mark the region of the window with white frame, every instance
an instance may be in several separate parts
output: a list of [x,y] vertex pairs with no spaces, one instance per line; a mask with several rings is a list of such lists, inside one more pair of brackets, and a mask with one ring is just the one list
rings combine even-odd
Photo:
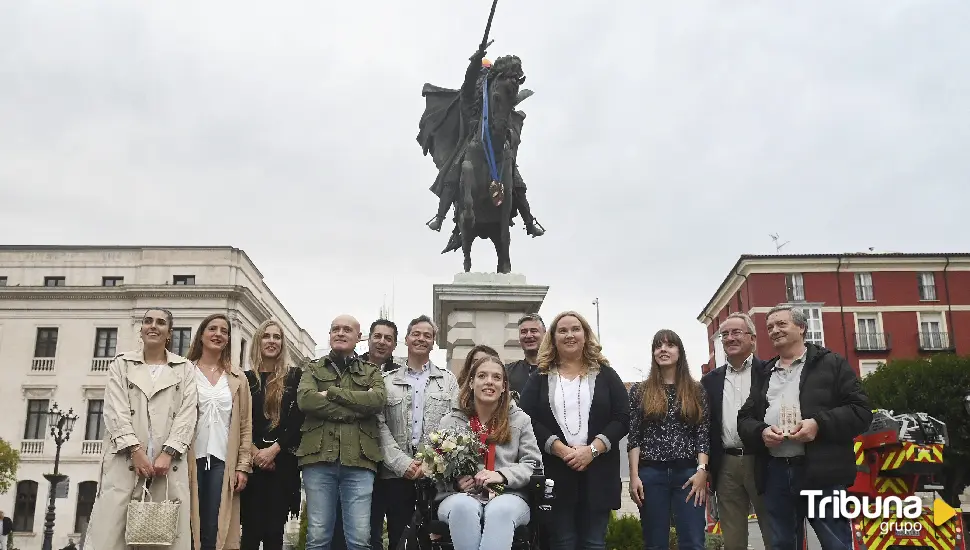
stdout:
[[874,294],[871,273],[855,273],[855,285],[857,301],[874,301]]
[[786,275],[786,296],[788,301],[805,301],[805,292],[803,278],[802,274],[798,273],[794,273]]
[[933,301],[937,300],[937,296],[935,284],[935,276],[933,272],[922,272],[918,274],[918,287],[920,300],[929,301]]
[[942,314],[933,312],[933,313],[919,313],[920,325],[920,347],[923,349],[945,349],[947,342],[946,334],[942,331]]
[[821,308],[804,308],[802,309],[807,319],[807,328],[805,334],[805,341],[810,342],[819,346],[824,346],[824,335],[821,312]]
[[876,371],[881,365],[885,364],[885,361],[877,360],[859,360],[859,370],[860,378],[864,378],[869,375]]
[[879,331],[878,326],[878,317],[874,315],[870,316],[863,316],[861,315],[857,317],[857,328],[856,341],[857,349],[862,350],[871,350],[884,349],[883,336]]
[[720,335],[721,334],[715,333],[713,337],[712,337],[714,352],[715,367],[722,365],[726,363],[726,355]]

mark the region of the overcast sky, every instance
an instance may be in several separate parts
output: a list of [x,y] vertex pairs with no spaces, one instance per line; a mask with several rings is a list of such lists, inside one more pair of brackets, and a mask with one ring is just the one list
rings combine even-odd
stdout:
[[[970,250],[966,221],[970,143],[969,3],[958,0],[765,2],[499,1],[488,55],[519,54],[534,96],[521,105],[527,116],[519,160],[534,212],[548,233],[534,240],[513,227],[512,270],[551,288],[540,313],[549,319],[563,309],[577,309],[596,322],[592,299],[600,297],[604,352],[627,380],[649,367],[649,340],[660,327],[680,332],[697,373],[708,352],[698,314],[741,253],[774,253],[769,233],[779,232],[789,254],[853,251],[949,252]],[[337,2],[169,2],[91,1],[76,3],[1,0],[0,5],[0,233],[7,244],[232,245],[246,250],[290,312],[322,344],[333,316],[348,311],[367,324],[392,297],[397,323],[431,311],[432,283],[450,282],[461,267],[460,252],[440,255],[452,223],[436,234],[424,226],[438,205],[429,189],[436,171],[415,140],[425,82],[456,88],[484,30],[489,0],[440,0]],[[495,270],[492,244],[478,240],[473,255],[475,271]]]

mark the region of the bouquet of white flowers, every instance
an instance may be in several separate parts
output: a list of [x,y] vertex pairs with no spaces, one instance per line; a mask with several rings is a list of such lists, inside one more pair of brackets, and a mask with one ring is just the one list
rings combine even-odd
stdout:
[[[483,453],[486,449],[474,432],[469,429],[446,428],[438,430],[430,434],[427,439],[431,443],[424,443],[414,457],[422,461],[422,473],[430,479],[450,485],[463,476],[474,476],[479,472]],[[498,484],[490,484],[486,487],[494,493],[499,494],[504,491],[504,487]]]

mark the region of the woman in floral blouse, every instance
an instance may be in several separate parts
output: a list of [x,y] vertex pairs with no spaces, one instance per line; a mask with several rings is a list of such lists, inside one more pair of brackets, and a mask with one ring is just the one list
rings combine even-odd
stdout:
[[651,368],[646,380],[636,384],[630,390],[631,421],[628,448],[630,475],[629,491],[633,500],[640,508],[645,549],[666,550],[669,544],[670,517],[666,510],[673,510],[680,550],[703,550],[705,545],[705,511],[708,477],[707,467],[709,448],[709,405],[705,390],[690,374],[683,344],[679,336],[671,330],[661,330],[653,338]]

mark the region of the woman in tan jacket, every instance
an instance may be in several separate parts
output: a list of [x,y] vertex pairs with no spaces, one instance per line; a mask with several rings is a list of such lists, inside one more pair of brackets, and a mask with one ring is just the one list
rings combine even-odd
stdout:
[[126,550],[125,528],[127,504],[142,493],[141,488],[148,484],[153,500],[177,500],[181,502],[178,524],[179,532],[169,550],[191,550],[189,494],[189,471],[183,457],[194,438],[197,419],[197,399],[193,368],[187,360],[166,350],[172,331],[172,313],[162,309],[150,309],[144,315],[140,332],[144,349],[118,355],[109,367],[103,414],[105,426],[104,448],[98,494],[82,547],[86,550]]
[[247,380],[243,373],[231,364],[231,329],[229,320],[224,314],[213,314],[203,320],[195,334],[187,356],[194,367],[194,378],[198,399],[198,421],[195,440],[190,452],[189,462],[192,511],[192,531],[195,550],[239,550],[241,542],[240,509],[240,493],[245,489],[251,469],[252,429],[251,396]]

